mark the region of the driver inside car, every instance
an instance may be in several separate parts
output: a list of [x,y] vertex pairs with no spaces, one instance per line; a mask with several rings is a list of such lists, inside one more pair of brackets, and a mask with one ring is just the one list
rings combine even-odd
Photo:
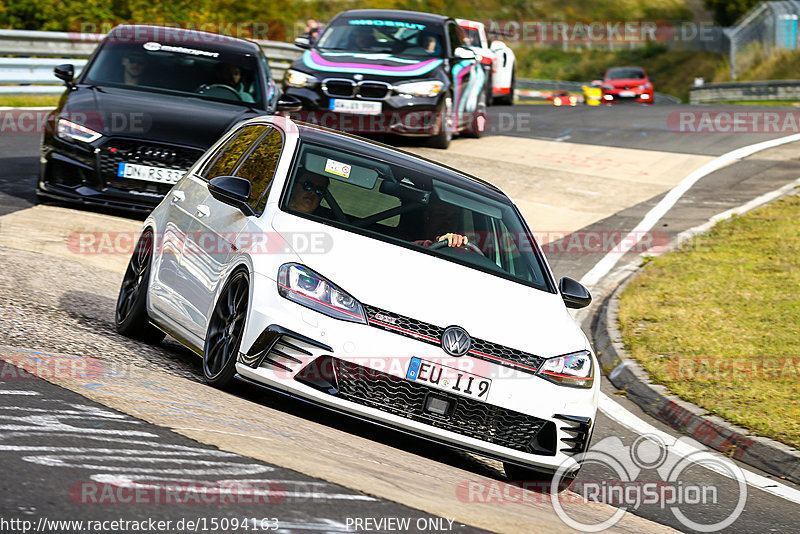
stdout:
[[452,232],[461,225],[461,208],[452,204],[447,203],[440,200],[432,199],[431,201],[422,213],[423,221],[423,232],[426,238],[413,242],[424,247],[429,247],[438,242],[446,241],[448,247],[459,247],[466,246],[469,241],[466,235]]
[[287,204],[290,209],[304,213],[313,213],[319,206],[327,190],[329,183],[329,178],[309,171],[303,171],[297,175],[294,182],[289,200]]
[[227,63],[219,64],[215,72],[215,80],[214,85],[221,85],[233,90],[241,101],[248,103],[254,103],[253,97],[245,89],[243,81],[243,75],[240,66]]

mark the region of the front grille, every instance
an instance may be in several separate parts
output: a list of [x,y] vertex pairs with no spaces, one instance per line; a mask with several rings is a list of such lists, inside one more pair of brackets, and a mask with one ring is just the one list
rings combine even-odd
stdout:
[[[532,444],[537,434],[548,422],[541,419],[465,397],[456,397],[426,386],[352,363],[333,358],[326,358],[332,361],[335,376],[336,388],[328,391],[343,399],[445,430],[486,442],[524,452],[533,453]],[[431,393],[450,399],[455,405],[447,415],[438,415],[424,411],[426,397]],[[315,361],[312,365],[323,367],[319,362]]]
[[[441,345],[441,338],[445,328],[437,326],[375,307],[364,305],[368,322],[371,326],[435,345]],[[508,367],[532,373],[537,371],[543,362],[544,358],[516,349],[473,337],[469,354],[473,357]]]
[[186,171],[202,156],[204,150],[143,142],[139,140],[127,140],[110,138],[101,149],[98,157],[101,176],[107,185],[124,190],[130,190],[143,191],[164,194],[172,188],[172,184],[166,184],[117,177],[118,165],[123,162]]
[[383,99],[388,94],[390,87],[388,84],[376,82],[364,82],[358,86],[358,94],[365,99]]
[[324,83],[325,92],[330,96],[339,97],[351,97],[355,95],[355,87],[352,81],[344,80],[326,80]]

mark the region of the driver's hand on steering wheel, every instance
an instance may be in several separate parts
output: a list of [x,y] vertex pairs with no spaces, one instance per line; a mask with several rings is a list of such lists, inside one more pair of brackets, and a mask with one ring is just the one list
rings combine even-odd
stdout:
[[451,233],[447,233],[437,238],[437,242],[443,241],[447,241],[448,247],[458,247],[467,245],[468,241],[467,236]]

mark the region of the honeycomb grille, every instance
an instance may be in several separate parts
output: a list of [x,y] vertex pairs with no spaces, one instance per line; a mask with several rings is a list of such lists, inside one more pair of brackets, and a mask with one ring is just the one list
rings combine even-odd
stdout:
[[[531,452],[528,446],[532,439],[547,421],[464,397],[455,397],[411,381],[341,360],[334,359],[338,385],[338,397],[418,422],[486,442],[524,452]],[[424,411],[425,400],[429,392],[449,399],[456,404],[449,415],[438,415]]]
[[[436,345],[441,345],[441,338],[445,328],[436,326],[375,307],[365,305],[368,322],[371,326]],[[469,354],[474,357],[508,367],[532,373],[537,372],[544,359],[538,356],[498,344],[476,338],[472,338],[471,348]]]
[[164,194],[172,188],[172,184],[165,184],[117,177],[118,165],[122,162],[187,171],[202,155],[202,150],[143,142],[135,140],[121,140],[112,138],[103,147],[99,155],[99,166],[102,179],[107,185],[120,189],[154,192]]

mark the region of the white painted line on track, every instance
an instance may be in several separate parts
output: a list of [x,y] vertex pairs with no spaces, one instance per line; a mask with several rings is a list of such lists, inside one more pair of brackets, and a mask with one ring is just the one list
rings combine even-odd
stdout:
[[8,395],[31,396],[36,396],[41,395],[37,392],[32,391],[10,390],[0,390],[0,395]]
[[[653,426],[635,415],[603,393],[600,393],[599,407],[607,416],[619,424],[641,435],[648,434],[657,436],[667,445],[670,453],[686,458],[691,462],[690,456],[699,451],[708,451],[715,452],[702,446],[698,443],[695,445],[685,440],[678,441],[679,439]],[[787,486],[777,481],[743,469],[742,470],[747,484],[755,488],[782,498],[788,501],[800,504],[800,490]],[[706,463],[694,462],[699,465],[729,478],[733,478],[732,474],[722,469],[714,469]]]
[[657,223],[697,181],[711,173],[733,162],[763,150],[800,140],[800,133],[755,144],[731,151],[705,164],[691,173],[676,186],[655,206],[649,211],[638,225],[626,236],[621,240],[618,249],[609,252],[589,271],[581,278],[580,282],[590,288],[595,285],[612,270],[622,256],[636,246],[646,232],[650,231]]

